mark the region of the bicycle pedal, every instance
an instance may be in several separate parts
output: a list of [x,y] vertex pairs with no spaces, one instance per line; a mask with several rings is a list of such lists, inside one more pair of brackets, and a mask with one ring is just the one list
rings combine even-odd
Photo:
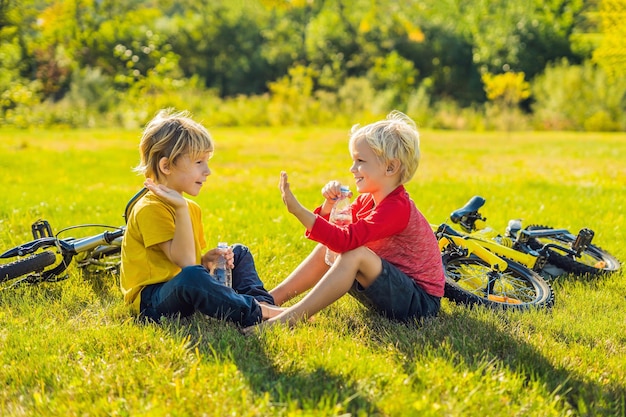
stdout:
[[53,237],[52,229],[48,221],[44,220],[38,220],[31,225],[31,229],[34,239],[38,239],[48,237]]
[[586,228],[580,229],[580,231],[572,245],[572,250],[576,252],[578,256],[583,251],[588,247],[592,240],[594,236],[593,230]]

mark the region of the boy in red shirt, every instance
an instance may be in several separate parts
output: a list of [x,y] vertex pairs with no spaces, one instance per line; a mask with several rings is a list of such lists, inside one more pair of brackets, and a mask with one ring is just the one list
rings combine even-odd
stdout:
[[[357,190],[360,194],[352,204],[352,223],[347,226],[338,226],[327,221],[331,210],[341,192],[339,181],[330,181],[321,191],[326,201],[312,212],[302,206],[291,191],[286,172],[281,172],[280,187],[283,200],[287,208],[305,227],[307,237],[319,243],[312,252],[286,279],[270,292],[276,304],[280,305],[304,291],[312,289],[302,300],[258,326],[266,326],[278,323],[294,323],[312,316],[347,293],[381,314],[396,320],[405,321],[437,315],[444,292],[444,273],[437,241],[428,222],[416,207],[403,185],[413,177],[419,164],[419,134],[413,121],[401,112],[394,111],[384,120],[361,127],[353,126],[349,143],[353,163],[350,170],[354,177]],[[325,262],[325,253],[327,248],[340,254],[330,268]],[[250,332],[255,327],[248,327],[245,332]]]

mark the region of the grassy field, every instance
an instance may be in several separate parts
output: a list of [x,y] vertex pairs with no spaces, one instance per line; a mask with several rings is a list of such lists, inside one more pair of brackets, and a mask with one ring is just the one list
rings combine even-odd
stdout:
[[[592,280],[563,276],[553,283],[557,303],[550,311],[498,312],[456,305],[444,299],[440,316],[419,326],[398,324],[371,314],[348,296],[316,316],[316,320],[293,328],[279,327],[254,337],[243,337],[234,326],[200,316],[153,325],[139,324],[122,303],[117,275],[84,275],[71,266],[68,279],[57,283],[0,287],[0,416],[200,416],[564,416],[568,415],[613,416],[626,414],[626,287],[624,272]],[[484,213],[493,227],[503,231],[509,218],[575,230],[586,226],[596,230],[595,243],[626,261],[626,134],[553,133],[472,133],[423,131],[422,162],[415,178],[406,186],[418,206],[433,224],[445,221],[449,213],[477,194],[487,198]],[[315,245],[304,238],[302,226],[284,210],[277,186],[280,170],[287,170],[295,194],[311,208],[320,202],[320,189],[327,180],[338,179],[352,186],[346,129],[212,129],[217,145],[208,185],[196,199],[203,207],[207,242],[243,242],[252,249],[260,273],[269,289],[282,280]],[[120,225],[125,204],[143,182],[130,170],[138,161],[139,131],[0,131],[0,250],[29,240],[31,222],[45,217],[56,230],[72,225],[92,223]]]

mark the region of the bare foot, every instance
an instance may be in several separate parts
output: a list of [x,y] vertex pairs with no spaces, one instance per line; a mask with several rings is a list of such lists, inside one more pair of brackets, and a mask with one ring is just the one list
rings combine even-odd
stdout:
[[282,313],[285,309],[286,308],[283,308],[268,304],[264,303],[259,303],[260,306],[262,311],[262,318],[264,321],[272,318]]
[[[268,319],[258,324],[246,327],[241,330],[244,335],[248,336],[258,332],[259,333],[264,330],[272,326],[289,322],[289,313],[284,313],[284,310],[288,310],[286,308],[274,307],[281,310],[271,318]],[[263,308],[268,306],[262,305],[262,309]]]

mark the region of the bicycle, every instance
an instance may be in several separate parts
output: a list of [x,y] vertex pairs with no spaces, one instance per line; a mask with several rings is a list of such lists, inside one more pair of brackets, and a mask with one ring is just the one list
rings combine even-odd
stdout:
[[512,309],[521,310],[533,307],[550,308],[554,303],[554,294],[550,285],[537,273],[524,265],[506,257],[508,247],[492,245],[488,249],[484,241],[453,229],[450,225],[443,223],[439,225],[430,224],[439,242],[445,276],[445,285],[444,296],[457,303],[472,305],[481,305],[496,309]]
[[[91,266],[111,271],[119,268],[122,239],[125,231],[125,225],[119,226],[113,226],[97,224],[87,224],[67,227],[54,234],[50,225],[46,220],[38,220],[31,225],[33,240],[8,250],[0,255],[0,259],[16,259],[6,264],[0,264],[0,283],[21,277],[25,277],[13,284],[26,283],[57,282],[69,277],[62,274],[74,260],[79,267],[84,269]],[[59,238],[61,234],[70,230],[87,227],[101,227],[113,230],[82,238]],[[133,196],[126,206],[123,216],[126,222],[133,206],[148,190],[143,188]]]
[[620,269],[620,262],[607,251],[592,243],[595,232],[588,228],[582,228],[576,236],[568,230],[533,224],[523,228],[520,219],[510,220],[503,236],[486,225],[486,220],[479,211],[487,200],[479,196],[474,196],[461,208],[453,212],[450,217],[452,222],[458,224],[465,233],[512,248],[525,255],[518,255],[512,258],[550,279],[566,274],[573,274],[578,276],[614,273]]
[[619,262],[607,252],[592,244],[593,231],[584,227],[577,236],[564,229],[532,225],[522,229],[519,219],[511,220],[503,236],[485,225],[486,219],[478,211],[485,203],[485,199],[475,195],[462,207],[452,212],[450,216],[451,222],[460,226],[461,230],[457,230],[445,223],[431,226],[439,241],[446,277],[445,296],[453,301],[469,304],[480,304],[491,307],[523,309],[531,306],[550,307],[554,302],[554,295],[548,281],[564,273],[585,274],[614,272],[620,268]]

